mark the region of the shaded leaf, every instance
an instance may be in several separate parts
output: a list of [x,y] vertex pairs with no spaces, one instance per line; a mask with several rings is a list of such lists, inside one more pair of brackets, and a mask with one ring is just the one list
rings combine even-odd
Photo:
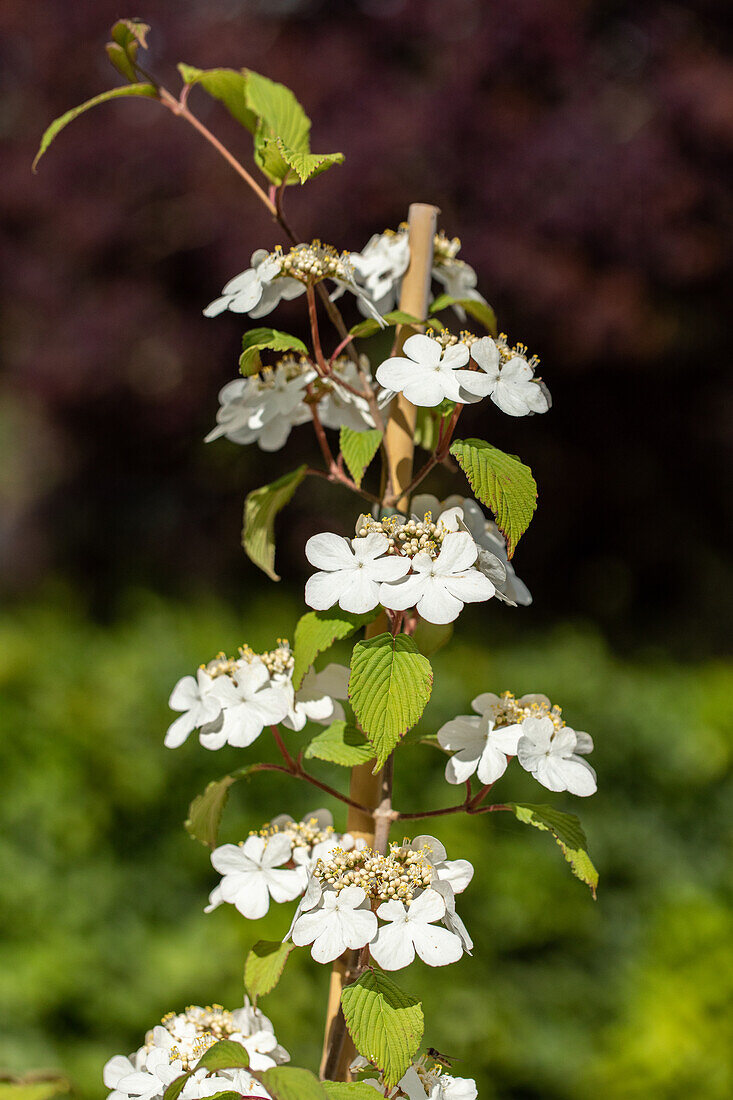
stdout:
[[191,802],[185,827],[191,837],[213,849],[217,844],[218,833],[224,809],[228,800],[229,789],[238,779],[247,777],[257,765],[253,765],[242,768],[231,774],[210,782],[202,793]]
[[531,825],[540,830],[549,832],[554,836],[574,874],[590,888],[595,899],[599,876],[587,852],[587,840],[583,829],[577,816],[559,811],[548,805],[507,803],[508,808],[514,813],[518,820]]
[[530,523],[537,505],[537,487],[531,469],[514,456],[509,455],[482,440],[471,439],[463,441],[455,441],[449,451],[456,459],[467,477],[475,496],[491,510],[494,515],[497,525],[507,541],[507,557],[512,558],[518,542]]
[[168,1086],[163,1094],[163,1100],[177,1100],[190,1076],[193,1071],[187,1071],[176,1079]]
[[324,1081],[323,1086],[330,1100],[374,1100],[374,1088],[365,1082],[342,1082]]
[[352,654],[349,696],[359,724],[376,750],[377,760],[375,771],[381,767],[407,730],[417,723],[430,697],[433,678],[430,663],[419,651],[413,638],[402,633],[394,637],[387,632],[356,643]]
[[374,758],[374,750],[358,731],[343,720],[338,720],[310,741],[304,753],[306,759],[314,758],[350,768],[366,763]]
[[199,1069],[204,1068],[210,1071],[219,1069],[240,1068],[249,1068],[249,1054],[243,1045],[230,1039],[224,1039],[217,1042],[207,1049],[199,1060],[195,1068]]
[[227,68],[203,70],[181,62],[178,66],[179,73],[186,84],[200,86],[213,98],[222,103],[231,116],[253,134],[257,125],[257,117],[247,106],[246,94],[247,76],[245,72]]
[[264,350],[283,351],[296,351],[304,355],[308,355],[308,348],[302,340],[289,334],[271,328],[261,327],[250,330],[244,334],[242,342],[243,352],[239,359],[240,373],[245,376],[257,374],[262,368],[260,352]]
[[266,1070],[261,1076],[262,1083],[274,1100],[326,1100],[327,1095],[323,1085],[311,1071],[295,1067],[285,1066],[279,1066]]
[[343,455],[346,465],[355,483],[360,487],[365,472],[380,447],[382,437],[382,433],[378,428],[361,432],[342,426],[340,430],[340,450]]
[[412,635],[418,649],[425,657],[429,657],[449,642],[452,637],[454,629],[454,623],[438,624],[430,623],[419,617]]
[[296,627],[294,639],[294,661],[292,681],[295,690],[299,689],[305,674],[319,656],[333,645],[336,641],[344,639],[376,618],[377,610],[360,615],[349,613],[336,607],[326,611],[311,611],[302,616]]
[[395,1087],[407,1069],[420,1045],[424,1028],[424,1019],[421,1003],[401,989],[383,972],[370,968],[356,982],[343,988],[341,999],[346,1025],[358,1051],[383,1073],[387,1087]]
[[244,970],[244,983],[250,998],[256,1003],[258,998],[265,995],[274,989],[281,977],[290,952],[295,948],[293,942],[267,941],[258,941],[247,955]]
[[270,484],[253,491],[245,498],[242,545],[249,558],[273,580],[277,581],[281,578],[274,570],[275,551],[274,532],[274,522],[278,513],[290,500],[306,475],[307,466],[304,464]]
[[53,121],[45,131],[41,139],[40,145],[31,169],[35,171],[40,160],[60,131],[81,114],[93,107],[113,99],[130,96],[156,98],[157,90],[153,85],[144,83],[136,83],[114,88],[100,94],[72,109]]
[[466,314],[483,325],[491,335],[496,335],[497,331],[496,315],[492,307],[485,302],[470,298],[456,298],[448,294],[441,294],[433,302],[430,307],[429,312],[433,314],[455,305],[462,307]]
[[[363,338],[371,336],[383,331],[384,326],[380,326],[374,318],[368,318],[352,326],[349,331],[352,336]],[[394,310],[385,314],[383,320],[387,322],[388,327],[400,324],[421,325],[422,321],[410,314],[400,310]]]

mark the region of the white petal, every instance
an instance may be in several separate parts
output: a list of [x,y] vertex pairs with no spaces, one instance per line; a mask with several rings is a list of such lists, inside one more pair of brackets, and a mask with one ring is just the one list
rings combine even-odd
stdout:
[[383,583],[379,589],[379,601],[383,606],[392,610],[406,610],[414,605],[421,597],[425,588],[426,578],[421,574],[413,573],[403,580],[393,584]]
[[470,748],[474,751],[477,759],[486,743],[486,734],[482,727],[482,722],[480,718],[471,715],[469,716],[459,716],[443,725],[437,733],[437,738],[441,747],[450,751],[455,751]]
[[325,610],[333,606],[349,588],[354,572],[343,570],[338,572],[318,572],[308,579],[305,588],[305,601],[308,606],[318,610]]
[[493,745],[489,738],[478,765],[478,778],[482,784],[491,784],[497,781],[505,772],[508,764],[507,756]]
[[444,376],[442,372],[432,371],[431,373],[415,378],[402,388],[405,397],[413,404],[419,407],[434,407],[438,405],[445,399],[458,400],[459,396],[459,386],[450,376]]
[[459,937],[445,928],[422,924],[413,926],[412,932],[415,949],[420,958],[429,966],[443,966],[458,961],[463,953],[463,946]]
[[370,578],[367,566],[350,573],[350,582],[341,595],[338,602],[340,607],[347,612],[358,614],[363,614],[375,608],[380,603],[380,587],[378,583]]
[[196,727],[196,722],[190,712],[181,715],[169,726],[164,739],[164,746],[171,748],[178,747],[183,744],[189,735]]
[[444,916],[446,907],[443,897],[434,890],[428,888],[410,903],[408,910],[408,915],[411,923],[420,922],[425,922],[429,923],[440,919]]
[[453,573],[462,572],[472,566],[478,556],[478,548],[468,532],[451,532],[444,538],[439,555],[435,560],[434,567],[436,575],[444,576]]
[[370,946],[370,952],[373,958],[382,969],[390,971],[401,969],[409,965],[414,960],[415,952],[411,935],[407,935],[407,927],[402,923],[396,923],[384,926],[380,926],[374,941]]
[[404,353],[413,360],[422,364],[426,364],[433,367],[437,365],[441,358],[442,350],[441,346],[437,341],[423,334],[416,334],[408,337],[403,346]]
[[410,571],[410,559],[405,556],[389,555],[372,562],[369,567],[369,575],[373,580],[381,582],[392,583],[405,576]]
[[306,543],[305,554],[308,561],[319,570],[331,571],[355,568],[354,555],[349,541],[344,537],[331,533],[323,533],[312,536]]
[[425,582],[423,594],[416,606],[419,615],[429,622],[439,625],[454,621],[458,616],[463,607],[463,602],[448,591],[444,578],[428,577]]

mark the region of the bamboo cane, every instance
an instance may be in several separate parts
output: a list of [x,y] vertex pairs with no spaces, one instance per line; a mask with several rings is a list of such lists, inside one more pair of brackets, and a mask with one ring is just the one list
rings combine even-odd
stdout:
[[[418,318],[426,317],[429,303],[433,255],[433,245],[439,211],[434,205],[412,203],[408,214],[410,263],[403,279],[400,298],[400,309]],[[385,433],[384,444],[387,457],[387,483],[395,494],[401,494],[412,478],[416,408],[400,394],[393,401]],[[334,963],[330,981],[321,1072],[324,1077],[329,1053],[332,1029],[340,1010],[341,992],[349,971],[348,965],[341,958]],[[370,764],[356,766],[352,771],[349,796],[360,805],[376,808],[381,792],[381,772],[374,775]],[[371,846],[374,841],[375,820],[372,815],[350,807],[348,812],[347,831]],[[350,1036],[346,1033],[333,1079],[349,1080],[349,1067],[355,1052]],[[366,628],[366,637],[373,637],[387,629],[387,618],[383,613]],[[416,329],[405,324],[398,329],[395,353],[400,354],[404,342]],[[407,496],[400,495],[397,505],[399,511],[408,507]]]

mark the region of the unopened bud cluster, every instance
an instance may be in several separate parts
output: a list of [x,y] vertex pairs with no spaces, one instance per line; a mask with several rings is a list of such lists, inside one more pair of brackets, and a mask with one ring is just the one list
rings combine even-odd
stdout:
[[353,281],[354,272],[347,252],[339,253],[333,246],[325,245],[316,238],[309,244],[300,244],[293,247],[285,254],[279,245],[269,258],[280,264],[280,275],[294,278],[303,283],[312,286],[326,278]]
[[434,264],[439,265],[447,262],[454,261],[461,247],[461,241],[459,237],[448,238],[442,229],[434,235],[433,254],[433,258]]
[[288,675],[294,666],[294,659],[287,639],[277,639],[278,644],[275,649],[257,654],[250,646],[245,644],[239,647],[237,657],[229,657],[222,651],[207,663],[199,666],[213,678],[224,675],[236,677],[237,666],[243,661],[249,662],[258,658],[263,662],[272,676],[279,675]]
[[[207,1049],[219,1041],[239,1031],[232,1013],[218,1005],[204,1007],[188,1006],[183,1014],[170,1013],[162,1018],[161,1024],[170,1033],[175,1041],[168,1050],[170,1063],[178,1060],[182,1062],[184,1070],[192,1069]],[[155,1043],[153,1032],[149,1031],[146,1035],[145,1042],[146,1049],[151,1049],[159,1044]],[[191,1024],[196,1029],[191,1036]]]
[[314,817],[300,822],[288,821],[278,824],[269,823],[256,832],[249,835],[258,835],[264,838],[268,838],[278,833],[282,833],[289,837],[294,847],[312,847],[325,841],[331,840],[335,831],[333,825],[321,826],[317,818]]
[[534,370],[540,365],[540,359],[537,355],[529,356],[527,347],[523,343],[518,343],[512,347],[508,343],[508,339],[506,333],[502,333],[494,339],[501,358],[502,363],[507,362],[513,358],[518,357],[525,359],[530,367]]
[[337,847],[324,859],[319,859],[313,871],[315,877],[338,893],[347,886],[361,887],[370,899],[377,901],[400,900],[409,904],[417,892],[421,891],[431,884],[433,871],[423,852],[415,851],[392,844],[388,854],[382,855],[369,848],[347,852]]
[[438,332],[431,328],[428,328],[426,335],[435,340],[440,344],[443,349],[460,343],[469,348],[480,338],[469,331],[463,329],[457,336],[446,330],[442,330]]
[[278,382],[289,381],[299,377],[308,371],[314,369],[306,356],[296,356],[291,354],[278,359],[274,365],[263,366],[257,375],[252,376],[252,382],[257,385],[259,391],[263,392],[275,388]]
[[565,725],[560,707],[543,701],[536,701],[525,703],[518,699],[510,692],[506,691],[501,696],[496,708],[495,724],[497,728],[521,723],[528,718],[550,718],[556,730],[560,729]]
[[356,531],[357,537],[364,537],[372,533],[384,534],[388,540],[387,554],[396,554],[411,558],[421,551],[427,551],[433,559],[438,555],[447,531],[443,524],[433,522],[431,512],[426,512],[422,521],[415,516],[407,520],[400,516],[393,516],[378,520],[365,514],[360,517]]

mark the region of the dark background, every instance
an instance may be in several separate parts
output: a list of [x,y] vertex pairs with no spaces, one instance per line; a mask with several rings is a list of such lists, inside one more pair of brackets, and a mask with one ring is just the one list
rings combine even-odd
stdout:
[[[516,561],[536,595],[534,623],[589,616],[620,646],[672,645],[680,655],[721,650],[726,638],[724,536],[728,505],[726,388],[730,335],[733,114],[733,72],[722,4],[589,4],[519,0],[495,6],[475,0],[252,3],[228,2],[151,3],[140,14],[153,25],[147,65],[172,88],[179,87],[174,64],[250,66],[291,85],[314,120],[313,148],[346,152],[346,164],[288,195],[288,213],[303,236],[320,235],[341,247],[360,248],[373,231],[398,224],[413,199],[439,204],[446,232],[458,235],[505,332],[538,354],[556,404],[549,416],[511,422],[493,409],[467,416],[468,429],[520,454],[537,471],[541,505]],[[286,457],[200,443],[214,418],[217,387],[235,374],[241,318],[204,319],[200,310],[259,247],[278,244],[281,235],[236,176],[195,134],[153,102],[130,101],[102,106],[67,129],[32,178],[28,167],[45,124],[63,110],[118,82],[102,50],[118,3],[7,3],[2,9],[3,160],[3,518],[0,547],[4,588],[10,597],[29,593],[49,573],[72,577],[99,613],[113,612],[116,592],[136,581],[179,595],[195,583],[242,596],[257,578],[237,547],[242,491],[293,465]],[[300,497],[281,533],[281,563],[291,578],[303,576],[302,537],[319,527],[322,494]],[[251,139],[200,91],[192,93],[191,106],[250,164]],[[282,327],[298,327],[300,310],[284,311]]]
[[[218,387],[235,376],[243,318],[204,319],[200,311],[258,247],[274,247],[280,234],[235,175],[193,132],[151,101],[106,104],[69,126],[30,175],[39,136],[53,117],[119,81],[102,50],[114,19],[135,14],[153,24],[147,65],[177,91],[176,64],[248,66],[291,85],[313,120],[313,149],[346,153],[346,163],[286,197],[297,230],[351,249],[404,218],[410,201],[436,202],[509,337],[539,354],[555,407],[545,416],[511,420],[487,402],[465,414],[466,429],[528,461],[539,480],[539,509],[514,559],[536,600],[528,610],[490,604],[464,611],[454,643],[434,658],[435,689],[421,728],[430,734],[483,690],[546,691],[574,727],[593,733],[600,792],[588,801],[541,794],[521,771],[508,775],[500,797],[544,801],[581,815],[601,878],[598,904],[571,875],[550,837],[500,816],[446,819],[437,831],[453,857],[471,858],[477,875],[460,906],[478,949],[445,975],[414,965],[400,982],[424,1000],[429,1042],[461,1059],[455,1071],[478,1079],[480,1100],[729,1100],[733,1092],[733,912],[730,871],[733,770],[727,533],[730,496],[727,389],[731,320],[733,63],[725,3],[572,3],[567,0],[371,0],[331,3],[159,0],[129,12],[106,0],[5,0],[0,9],[1,200],[0,561],[4,606],[0,619],[0,1004],[0,1068],[64,1071],[87,1100],[101,1096],[101,1067],[112,1054],[132,1050],[163,1013],[193,1002],[242,1003],[242,958],[255,939],[283,936],[291,913],[279,906],[254,927],[227,906],[206,917],[203,902],[214,881],[206,852],[181,829],[186,805],[211,780],[243,764],[236,750],[207,753],[194,741],[171,754],[162,744],[171,685],[221,648],[269,648],[301,615],[305,538],[353,516],[350,497],[307,482],[278,522],[279,587],[265,580],[238,548],[243,495],[303,461],[311,445],[304,426],[277,455],[202,439],[215,420]],[[297,1064],[318,1065],[327,974],[298,951],[265,1008]],[[309,794],[279,778],[234,789],[221,840],[236,842],[279,810],[299,815],[315,806]],[[450,804],[441,759],[423,745],[398,766],[395,797],[401,807]],[[197,90],[190,105],[250,165],[252,139]],[[302,333],[301,301],[271,317],[277,327]],[[440,472],[425,488],[453,491],[459,483]]]

